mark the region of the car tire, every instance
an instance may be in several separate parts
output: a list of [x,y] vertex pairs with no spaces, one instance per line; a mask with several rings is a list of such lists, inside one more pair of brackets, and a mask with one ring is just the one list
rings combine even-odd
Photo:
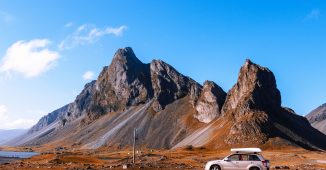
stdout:
[[216,165],[212,165],[210,168],[210,170],[221,170],[220,166]]
[[249,168],[249,170],[260,170],[260,168],[256,167],[253,167]]

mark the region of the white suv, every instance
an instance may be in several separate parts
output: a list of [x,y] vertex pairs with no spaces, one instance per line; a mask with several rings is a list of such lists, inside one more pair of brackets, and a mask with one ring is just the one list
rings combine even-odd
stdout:
[[205,165],[205,170],[269,170],[269,161],[264,159],[264,157],[259,153],[263,152],[258,148],[240,148],[238,149],[231,149],[232,154],[228,156],[222,160],[218,160],[210,161]]

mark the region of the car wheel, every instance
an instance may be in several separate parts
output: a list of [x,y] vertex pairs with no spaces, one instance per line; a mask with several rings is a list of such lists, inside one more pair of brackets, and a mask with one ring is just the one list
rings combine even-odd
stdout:
[[248,170],[261,170],[257,167],[253,167]]
[[210,170],[221,170],[219,166],[217,165],[212,165],[210,168]]

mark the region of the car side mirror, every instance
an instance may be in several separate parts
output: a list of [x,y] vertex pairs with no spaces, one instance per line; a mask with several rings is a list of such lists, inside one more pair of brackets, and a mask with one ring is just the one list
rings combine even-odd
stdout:
[[228,161],[226,162],[232,161],[228,158],[225,158],[224,161]]

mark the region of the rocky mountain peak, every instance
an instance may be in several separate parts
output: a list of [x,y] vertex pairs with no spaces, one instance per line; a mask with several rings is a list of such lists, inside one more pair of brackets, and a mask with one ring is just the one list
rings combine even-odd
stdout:
[[126,47],[117,50],[115,54],[109,67],[105,67],[100,74],[97,80],[96,89],[89,112],[89,117],[93,119],[98,117],[106,113],[125,109],[129,106],[136,105],[140,103],[144,103],[152,98],[153,92],[150,79],[150,72],[149,65],[141,62],[135,55],[133,51],[130,47]]
[[159,111],[165,108],[165,106],[171,103],[176,100],[186,96],[186,95],[190,95],[190,97],[194,100],[198,97],[201,86],[195,81],[188,77],[181,74],[174,68],[168,64],[160,60],[153,60],[150,65],[151,77],[152,84],[154,92],[154,97],[153,108],[155,111]]
[[276,82],[274,75],[269,69],[258,65],[247,59],[243,66],[241,67],[237,82],[228,93],[225,103],[222,110],[224,116],[229,117],[234,122],[227,140],[228,143],[236,143],[245,140],[258,143],[266,141],[269,135],[268,129],[272,126],[270,121],[271,115],[281,111],[281,98],[279,90],[277,89]]
[[[216,99],[216,101],[220,108],[219,107],[220,112],[221,110],[226,98],[226,92],[219,86],[214,82],[212,81],[205,81],[204,84],[203,89],[201,93],[203,96],[203,97],[207,98],[207,101],[210,102],[215,102],[215,97]],[[210,96],[210,94],[212,94],[215,96]]]
[[[237,108],[242,105],[251,109],[265,110],[272,108],[279,108],[281,105],[281,98],[279,90],[277,88],[276,81],[273,73],[267,68],[258,65],[247,59],[244,65],[241,67],[237,82],[229,92],[227,98],[227,100],[223,108],[223,114],[230,110]],[[244,105],[242,104],[247,103]]]
[[141,65],[143,64],[136,56],[134,52],[131,47],[127,47],[125,48],[121,48],[117,50],[113,58],[110,66],[114,67],[115,66],[119,65],[127,67],[127,68],[124,69],[128,69],[128,65],[130,67],[134,65]]
[[221,110],[224,103],[225,102],[226,94],[223,89],[216,84],[212,81],[206,81],[205,80],[204,85],[199,98],[195,106],[197,113],[197,114],[193,116],[196,118],[201,122],[205,123],[209,123],[213,120],[221,115]]

